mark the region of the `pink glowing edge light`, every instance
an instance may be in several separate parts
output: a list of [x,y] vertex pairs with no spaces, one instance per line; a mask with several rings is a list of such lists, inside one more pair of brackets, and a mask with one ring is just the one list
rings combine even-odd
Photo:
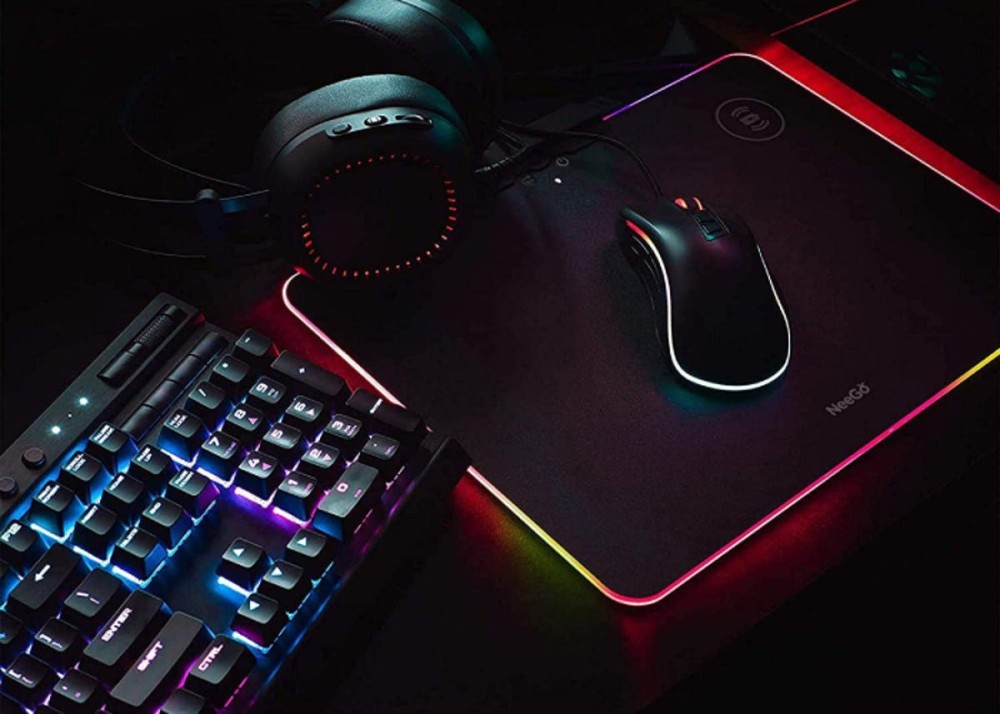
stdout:
[[[826,483],[835,476],[895,433],[931,406],[1000,356],[999,347],[953,381],[947,384],[860,448],[720,548],[659,592],[645,597],[628,596],[617,592],[607,586],[474,467],[468,468],[468,474],[609,599],[623,605],[639,607],[656,604],[680,588]],[[953,178],[911,151],[885,136],[870,125],[858,119],[829,99],[765,59],[753,54],[737,52],[719,57],[604,117],[606,121],[729,58],[746,57],[762,62],[942,177],[993,209],[1000,211],[1000,207],[988,198]],[[373,387],[387,401],[402,406],[402,402],[327,335],[291,302],[287,290],[294,279],[307,279],[294,272],[282,285],[282,300],[288,311]]]

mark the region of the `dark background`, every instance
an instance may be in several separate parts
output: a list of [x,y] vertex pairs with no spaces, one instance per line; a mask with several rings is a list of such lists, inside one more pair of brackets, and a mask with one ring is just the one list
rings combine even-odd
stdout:
[[[236,329],[275,288],[283,274],[277,263],[223,270],[135,253],[107,241],[144,244],[186,228],[123,209],[109,214],[75,189],[74,177],[145,195],[188,196],[201,187],[132,152],[115,131],[115,117],[140,75],[158,69],[135,115],[135,137],[170,159],[213,174],[245,179],[254,134],[271,113],[319,74],[332,80],[349,70],[331,47],[300,41],[312,17],[298,2],[130,3],[98,2],[5,3],[2,21],[2,335],[2,441],[7,445],[157,291],[166,289],[197,305],[222,325]],[[836,556],[820,576],[806,578],[784,605],[751,627],[736,628],[707,651],[695,649],[673,672],[642,672],[642,657],[628,665],[610,664],[593,709],[608,710],[630,677],[638,681],[623,708],[649,703],[652,711],[705,711],[766,705],[781,711],[874,711],[900,707],[955,711],[998,710],[998,467],[995,453],[976,465],[955,464],[937,493],[869,536],[849,557]],[[465,5],[478,15],[496,41],[509,76],[509,112],[525,117],[598,92],[630,98],[676,74],[682,65],[719,52],[731,42],[705,27],[777,29],[822,7],[821,3],[741,3],[735,7],[677,4],[686,13],[681,36],[674,9],[662,3],[622,2],[600,12],[562,2],[471,0]],[[997,120],[987,110],[949,132],[950,116],[860,71],[865,88],[944,144],[995,177]],[[457,613],[453,619],[482,629],[443,642],[476,643],[507,655],[537,638],[558,639],[528,604],[520,603],[493,616]],[[407,630],[391,620],[352,671],[338,701],[355,708],[395,650],[420,652],[412,643],[395,643]],[[993,15],[964,33],[985,42],[976,67],[966,68],[961,100],[996,107],[996,27]],[[413,587],[381,607],[397,621],[433,595],[434,579],[447,571],[457,536],[448,532],[428,565],[410,574]],[[521,691],[493,699],[495,710],[524,710],[527,701],[555,707],[565,693],[545,690],[537,673],[520,681]],[[846,77],[860,65],[830,50],[830,42],[801,32],[788,42],[831,61]],[[885,25],[858,23],[847,32],[859,45],[879,47]],[[609,605],[592,593],[581,594],[573,618]],[[489,652],[434,653],[445,667],[476,656],[489,663]],[[943,31],[935,38],[937,58],[963,55]],[[564,682],[571,659],[551,662],[553,681]],[[910,9],[906,22],[924,28],[937,22]],[[563,647],[602,647],[597,636]],[[480,582],[471,590],[487,599],[494,591]],[[541,554],[551,568],[566,568],[553,554]],[[537,658],[525,654],[524,667],[542,666]],[[724,18],[702,24],[692,13]],[[464,607],[489,609],[488,603],[471,601]],[[492,554],[488,535],[474,532]],[[517,633],[500,638],[505,624]]]

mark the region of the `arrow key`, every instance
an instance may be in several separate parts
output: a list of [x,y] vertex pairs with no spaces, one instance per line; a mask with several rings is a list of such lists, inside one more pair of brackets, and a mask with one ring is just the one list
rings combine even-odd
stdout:
[[285,560],[300,566],[311,579],[318,579],[332,563],[339,546],[336,542],[324,535],[308,529],[299,529],[285,547]]
[[252,593],[238,610],[232,624],[232,629],[263,649],[268,649],[288,622],[288,616],[276,600],[258,593]]
[[258,588],[258,592],[275,600],[288,612],[295,612],[311,590],[311,584],[303,569],[296,565],[279,559],[268,570]]
[[269,565],[269,559],[261,547],[242,538],[236,538],[225,552],[217,570],[218,576],[241,589],[247,591],[252,590]]

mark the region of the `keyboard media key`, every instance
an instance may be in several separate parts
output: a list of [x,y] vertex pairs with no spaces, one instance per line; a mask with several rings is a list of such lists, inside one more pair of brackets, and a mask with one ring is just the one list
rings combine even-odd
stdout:
[[273,599],[258,593],[251,593],[238,610],[230,628],[266,650],[274,641],[288,622],[288,617],[284,609]]
[[73,491],[83,503],[88,503],[94,500],[111,479],[111,475],[98,459],[84,452],[76,452],[66,464],[59,470],[58,481]]
[[141,440],[159,418],[160,414],[155,410],[144,405],[140,405],[131,413],[121,425],[121,429],[137,441]]
[[221,561],[217,569],[217,575],[244,590],[252,590],[270,563],[268,557],[261,547],[242,538],[237,538],[224,553]]
[[225,391],[220,387],[204,380],[191,392],[185,403],[185,410],[198,417],[206,424],[216,425],[231,405]]
[[192,520],[181,506],[163,497],[158,497],[153,503],[144,510],[140,518],[140,527],[151,534],[169,550],[176,548],[192,527]]
[[190,412],[178,408],[173,410],[161,428],[157,441],[159,447],[186,462],[193,460],[201,443],[208,437],[209,432],[202,419]]
[[72,544],[101,561],[107,559],[114,544],[123,534],[126,527],[115,513],[101,505],[95,503],[89,506],[77,523],[72,534]]
[[109,620],[111,616],[126,596],[127,590],[118,578],[101,569],[95,569],[88,573],[81,583],[70,591],[64,601],[61,617],[84,633],[88,637],[92,637],[99,627]]
[[170,478],[177,472],[177,468],[173,461],[159,449],[146,445],[139,452],[130,462],[128,474],[142,482],[151,493],[158,493],[162,492]]
[[342,378],[286,350],[281,352],[277,358],[271,363],[270,369],[274,374],[283,377],[302,388],[305,393],[326,403],[339,403],[344,397],[347,391],[346,384]]
[[264,435],[258,450],[274,457],[286,468],[291,467],[300,456],[307,445],[301,431],[295,427],[282,423],[275,423]]
[[136,661],[110,692],[106,708],[116,714],[145,714],[180,680],[184,668],[196,654],[202,650],[211,637],[203,621],[182,612],[174,612]]
[[101,497],[100,504],[117,515],[120,520],[127,524],[135,523],[140,514],[150,501],[150,495],[142,483],[136,479],[125,474],[118,474],[104,490]]
[[210,473],[223,483],[229,483],[237,466],[245,455],[245,451],[238,440],[222,432],[214,432],[203,444],[197,458],[197,467]]
[[0,610],[0,665],[6,666],[15,659],[18,654],[26,648],[30,638],[30,634],[27,628],[16,618],[8,612]]
[[273,357],[274,349],[273,342],[271,338],[253,329],[247,329],[236,341],[234,345],[234,354],[239,358],[249,363],[260,367]]
[[236,471],[234,485],[264,501],[268,501],[282,479],[282,470],[278,462],[275,458],[259,452],[255,451],[248,454]]
[[50,481],[35,495],[31,503],[29,520],[34,524],[60,539],[64,538],[83,511],[83,505],[72,490],[56,481]]
[[248,647],[226,636],[217,636],[196,659],[184,684],[185,688],[199,695],[219,708],[232,696],[256,663],[256,659]]
[[72,669],[56,684],[52,691],[52,696],[50,703],[55,709],[66,714],[92,714],[98,711],[105,701],[105,694],[98,681],[77,669]]
[[179,361],[172,371],[168,374],[167,379],[178,384],[183,388],[192,382],[206,366],[204,362],[193,356],[189,355]]
[[28,654],[21,654],[8,666],[4,683],[4,693],[30,708],[34,708],[44,700],[51,690],[57,679],[56,673],[44,662]]
[[287,388],[281,383],[267,377],[260,377],[247,393],[246,398],[247,403],[258,409],[271,418],[275,418],[284,408],[288,397]]
[[111,563],[129,574],[139,582],[148,580],[166,557],[166,551],[161,543],[150,533],[138,527],[132,527],[115,545],[111,554]]
[[371,421],[375,426],[377,431],[398,439],[409,444],[415,444],[426,436],[427,430],[422,417],[404,408],[386,401],[367,390],[357,389],[346,402],[346,408],[367,421]]
[[340,452],[337,448],[320,443],[317,443],[310,447],[301,458],[297,470],[316,479],[323,489],[330,488],[343,471],[343,462],[340,456]]
[[348,542],[357,528],[371,509],[379,503],[379,499],[383,490],[381,477],[376,469],[357,462],[349,466],[327,495],[321,500],[313,519],[313,528],[342,542]]
[[225,355],[217,361],[210,374],[209,381],[222,389],[231,397],[241,393],[248,387],[251,377],[250,367],[244,362],[231,355]]
[[171,479],[167,486],[166,497],[170,500],[178,504],[194,519],[200,518],[205,514],[215,501],[219,494],[219,490],[216,485],[200,473],[187,469],[183,469]]
[[51,617],[36,634],[32,646],[31,651],[34,656],[44,661],[56,670],[64,671],[75,663],[86,643],[76,628],[61,619]]
[[286,611],[295,612],[312,589],[312,584],[301,567],[286,561],[278,560],[266,572],[258,587],[258,592],[271,598],[278,602]]
[[205,334],[192,349],[189,354],[195,357],[207,365],[215,356],[228,345],[228,340],[217,332],[212,331]]
[[104,682],[116,681],[131,663],[141,648],[145,646],[152,633],[159,629],[165,618],[164,606],[161,599],[138,589],[131,593],[83,651],[80,669]]
[[18,572],[23,575],[42,555],[46,550],[39,534],[22,521],[13,520],[5,527],[0,535],[0,558]]
[[292,470],[285,478],[276,491],[273,503],[275,507],[303,522],[308,521],[321,493],[317,481],[311,477]]
[[258,443],[269,424],[262,412],[242,402],[228,415],[223,423],[222,431],[240,441],[244,448],[251,449]]
[[180,395],[183,390],[183,385],[169,379],[164,379],[148,397],[143,401],[143,405],[148,407],[161,414],[165,413],[173,403]]
[[319,578],[334,561],[336,553],[339,548],[337,543],[323,534],[304,528],[298,530],[285,546],[284,559],[301,567],[310,578],[314,580]]
[[62,544],[57,543],[52,545],[27,573],[24,578],[8,595],[7,610],[21,622],[33,627],[39,627],[50,617],[55,614],[64,598],[70,590],[81,582],[87,572],[81,557]]
[[203,697],[187,689],[180,689],[173,692],[168,698],[160,710],[158,714],[214,714],[215,710]]
[[125,469],[129,461],[137,453],[137,448],[129,435],[105,421],[89,438],[85,448],[86,452],[96,457],[112,473],[116,473]]
[[308,437],[314,436],[319,429],[326,411],[322,403],[303,396],[295,396],[282,416],[282,422],[289,424],[299,429]]

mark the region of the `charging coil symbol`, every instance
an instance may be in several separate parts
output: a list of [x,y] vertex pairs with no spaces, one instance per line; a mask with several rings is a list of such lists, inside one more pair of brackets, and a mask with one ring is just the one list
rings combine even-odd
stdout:
[[730,135],[742,140],[760,142],[772,140],[781,134],[785,127],[784,117],[778,109],[768,103],[752,98],[740,97],[727,100],[716,107],[715,118],[720,127]]

